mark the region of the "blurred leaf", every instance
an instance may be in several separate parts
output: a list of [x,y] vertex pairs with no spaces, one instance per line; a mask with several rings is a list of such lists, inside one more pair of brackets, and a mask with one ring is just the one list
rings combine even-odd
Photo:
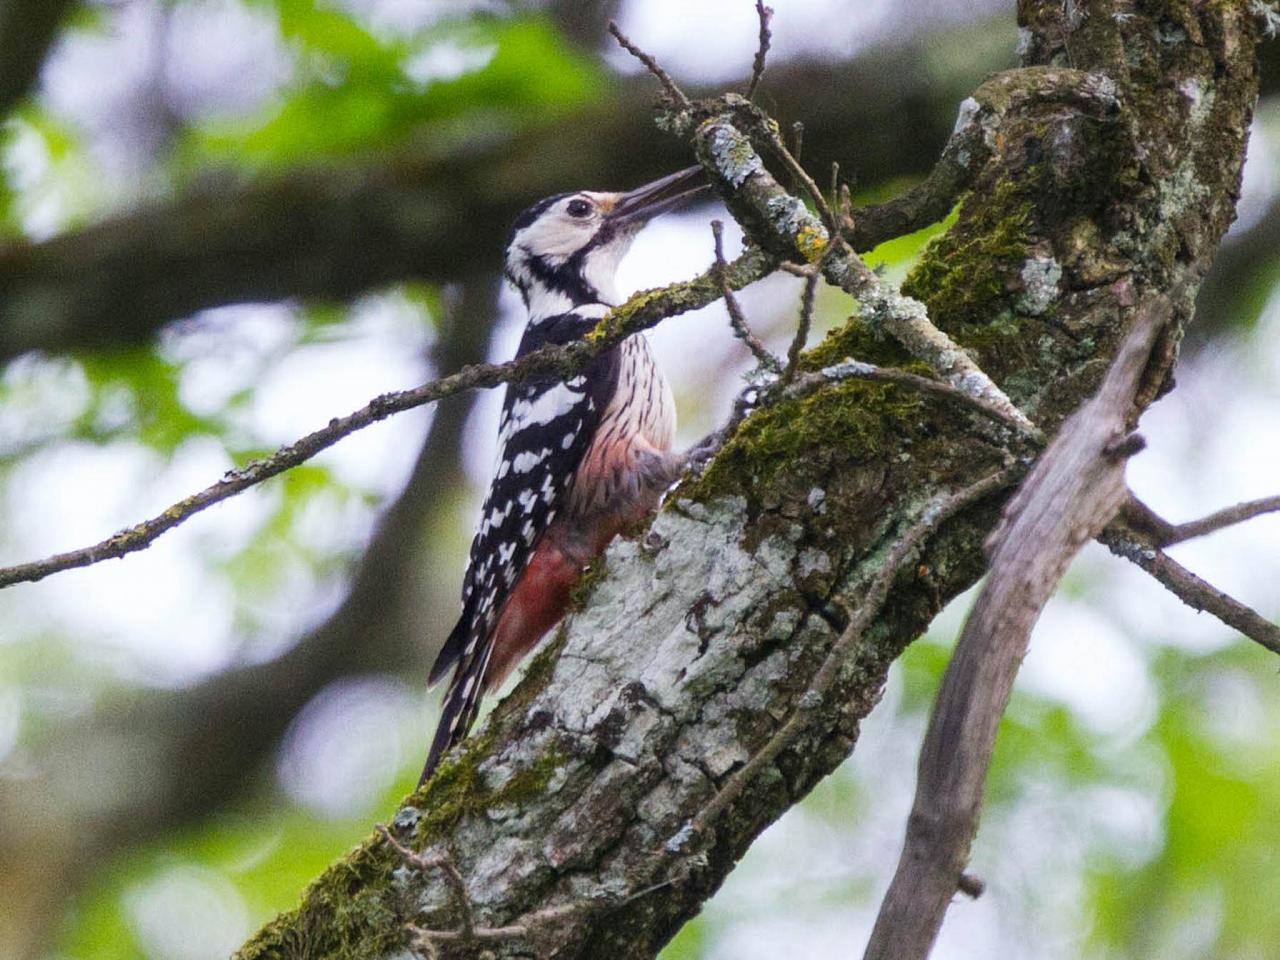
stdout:
[[348,819],[323,819],[281,802],[279,797],[266,797],[145,847],[130,851],[95,872],[93,881],[66,916],[56,954],[64,960],[152,960],[139,943],[130,925],[126,900],[129,892],[175,866],[188,865],[208,871],[233,885],[247,910],[251,930],[296,904],[306,886],[334,860],[371,834],[370,823],[387,818],[414,784],[416,769],[408,768],[369,808]]
[[[278,9],[282,33],[296,45],[296,81],[265,116],[212,123],[194,134],[184,151],[185,163],[196,167],[203,155],[219,162],[277,165],[339,157],[392,147],[417,134],[445,137],[448,123],[466,118],[465,129],[486,114],[514,127],[544,122],[593,98],[600,85],[599,69],[570,50],[549,23],[537,16],[447,22],[411,39],[376,37],[352,17],[310,0],[279,0]],[[445,77],[449,63],[461,69],[459,76]],[[445,64],[430,70],[434,58]]]
[[708,946],[706,932],[707,922],[699,917],[694,917],[685,923],[673,939],[659,954],[659,960],[699,960],[703,957]]
[[[1157,720],[1145,740],[1165,758],[1168,778],[1162,845],[1154,859],[1140,868],[1100,855],[1090,875],[1090,899],[1095,922],[1094,939],[1119,955],[1129,957],[1212,956],[1220,960],[1272,956],[1280,939],[1280,915],[1275,912],[1277,851],[1280,847],[1280,683],[1273,658],[1243,644],[1199,658],[1177,649],[1161,654],[1154,672],[1163,702]],[[1172,954],[1174,938],[1193,929],[1197,938],[1187,949]]]
[[82,354],[79,359],[91,392],[90,404],[73,425],[71,435],[76,438],[98,442],[125,433],[165,456],[171,456],[182,443],[197,435],[226,436],[229,426],[220,418],[196,415],[186,408],[180,397],[182,365],[163,358],[152,347],[145,346],[125,350]]

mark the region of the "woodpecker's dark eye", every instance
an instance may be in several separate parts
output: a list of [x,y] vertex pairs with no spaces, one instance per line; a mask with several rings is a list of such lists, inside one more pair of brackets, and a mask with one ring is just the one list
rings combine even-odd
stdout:
[[592,205],[587,201],[579,198],[571,200],[566,209],[569,214],[574,217],[581,218],[588,216],[592,210]]

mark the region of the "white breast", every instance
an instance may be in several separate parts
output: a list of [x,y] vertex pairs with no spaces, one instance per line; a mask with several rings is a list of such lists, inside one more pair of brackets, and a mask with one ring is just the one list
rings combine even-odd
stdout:
[[676,418],[674,398],[669,384],[656,363],[647,338],[641,333],[622,342],[618,386],[602,418],[602,424],[618,423],[620,435],[636,438],[658,451],[669,451],[675,438]]

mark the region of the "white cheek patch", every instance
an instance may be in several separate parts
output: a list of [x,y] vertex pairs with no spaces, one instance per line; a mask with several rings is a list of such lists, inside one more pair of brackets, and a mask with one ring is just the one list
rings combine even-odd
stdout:
[[595,232],[596,223],[593,217],[585,220],[573,218],[562,210],[558,212],[547,211],[519,234],[519,245],[530,254],[540,256],[552,267],[560,265],[589,241]]
[[597,292],[602,304],[615,305],[619,302],[620,296],[617,288],[616,277],[619,263],[631,245],[629,238],[625,242],[615,241],[593,250],[586,260],[584,278]]

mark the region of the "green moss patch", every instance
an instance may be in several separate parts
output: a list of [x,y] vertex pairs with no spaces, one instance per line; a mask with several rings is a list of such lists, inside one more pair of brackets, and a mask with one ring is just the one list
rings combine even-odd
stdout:
[[282,915],[267,925],[235,955],[234,960],[359,960],[391,953],[405,946],[407,937],[400,919],[393,887],[393,873],[400,864],[400,858],[382,845],[372,843],[358,849],[326,870],[305,892],[302,904],[294,913]]
[[687,495],[701,500],[721,492],[753,493],[760,497],[780,483],[792,486],[798,481],[816,480],[827,474],[833,466],[883,459],[888,445],[896,446],[896,438],[915,429],[924,402],[917,392],[887,385],[847,380],[803,397],[783,401],[758,411],[746,420]]
[[1005,334],[1016,334],[1010,300],[1011,292],[1020,290],[1019,273],[1031,253],[1030,225],[1034,208],[1029,192],[1034,189],[1030,183],[1005,180],[997,185],[992,196],[970,205],[956,225],[928,245],[919,263],[905,279],[903,293],[927,303],[933,323],[954,336],[1003,318],[1006,324]]

